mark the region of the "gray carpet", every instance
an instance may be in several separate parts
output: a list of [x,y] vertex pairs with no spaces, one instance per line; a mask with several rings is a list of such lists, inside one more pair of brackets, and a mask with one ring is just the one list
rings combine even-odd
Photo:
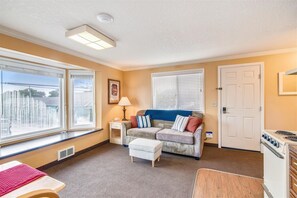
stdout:
[[184,198],[191,197],[195,178],[196,171],[200,168],[209,168],[245,175],[262,178],[263,174],[262,154],[255,152],[251,152],[227,149],[220,149],[212,147],[205,147],[202,158],[198,161],[193,158],[163,153],[160,162],[156,162],[156,167],[152,169],[150,161],[135,159],[135,163],[131,163],[128,154],[128,148],[118,145],[110,144],[106,144],[88,152],[67,160],[44,171],[51,176],[65,183],[67,187],[60,192],[61,198],[79,198],[84,197],[88,198],[111,197],[128,198],[132,197],[139,198],[156,198],[169,197]]

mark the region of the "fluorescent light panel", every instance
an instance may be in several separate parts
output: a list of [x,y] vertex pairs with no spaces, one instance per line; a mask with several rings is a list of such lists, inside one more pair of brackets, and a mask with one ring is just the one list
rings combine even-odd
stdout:
[[88,46],[97,50],[100,50],[105,49],[105,48],[95,43],[88,43],[90,44],[85,44]]
[[101,49],[111,48],[116,46],[116,43],[112,40],[106,36],[90,27],[86,25],[84,25],[73,29],[66,32],[65,36],[80,43],[97,50],[103,50]]

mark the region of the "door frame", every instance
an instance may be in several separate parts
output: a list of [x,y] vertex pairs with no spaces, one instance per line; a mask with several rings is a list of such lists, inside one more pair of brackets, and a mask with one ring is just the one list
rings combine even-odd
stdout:
[[[225,68],[238,67],[252,65],[259,65],[260,67],[260,106],[261,110],[260,117],[260,132],[261,134],[264,129],[264,85],[264,62],[253,62],[249,63],[240,64],[224,65],[219,65],[218,68],[218,88],[222,87],[221,86],[221,76],[220,74],[222,69]],[[218,147],[221,148],[222,146],[222,128],[221,123],[222,125],[221,110],[221,92],[222,91],[218,90],[218,107],[217,111],[218,117]]]

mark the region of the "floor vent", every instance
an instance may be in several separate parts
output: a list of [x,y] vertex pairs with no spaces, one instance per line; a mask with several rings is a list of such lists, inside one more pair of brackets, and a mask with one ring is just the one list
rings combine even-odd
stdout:
[[76,147],[72,146],[71,147],[61,150],[58,151],[58,161],[62,160],[71,156],[75,154],[75,148]]

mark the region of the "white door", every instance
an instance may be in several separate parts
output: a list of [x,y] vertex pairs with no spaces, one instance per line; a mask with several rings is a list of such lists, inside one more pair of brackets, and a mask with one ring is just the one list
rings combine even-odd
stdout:
[[260,99],[261,95],[260,74],[261,68],[260,64],[255,64],[253,65],[243,65],[223,67],[220,68],[220,84],[222,88],[221,93],[221,108],[220,113],[221,119],[221,146],[226,147],[249,150],[260,151],[261,120],[261,116]]

